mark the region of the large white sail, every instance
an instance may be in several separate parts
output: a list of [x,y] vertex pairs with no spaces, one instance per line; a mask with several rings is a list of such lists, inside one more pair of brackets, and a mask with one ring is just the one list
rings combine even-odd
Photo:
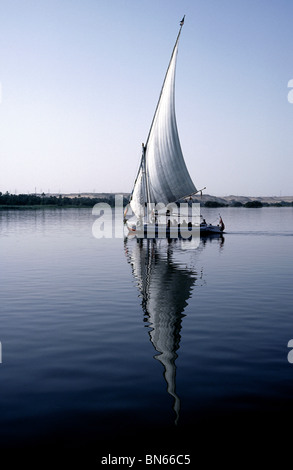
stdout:
[[175,79],[176,63],[178,47],[178,38],[171,59],[159,101],[146,146],[146,166],[148,181],[150,202],[156,203],[161,202],[165,204],[176,201],[183,197],[196,192],[196,189],[191,179],[184,160],[179,139],[176,121],[175,108]]
[[137,209],[135,200],[143,200],[143,190],[147,198],[146,202],[167,204],[176,201],[197,191],[188,172],[183,156],[179,139],[176,121],[175,108],[175,78],[178,43],[183,21],[175,44],[158,103],[144,150],[142,159],[145,166],[145,191],[141,184],[141,179],[137,178],[134,188],[132,196],[131,206],[135,214]]

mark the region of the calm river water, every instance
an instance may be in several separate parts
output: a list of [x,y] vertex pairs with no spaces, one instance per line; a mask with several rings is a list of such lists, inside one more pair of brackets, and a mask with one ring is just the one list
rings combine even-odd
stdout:
[[[198,245],[182,240],[138,243],[136,239],[96,239],[91,232],[96,217],[88,209],[0,210],[1,297],[0,332],[2,362],[0,366],[0,449],[9,453],[11,463],[16,456],[24,463],[35,460],[40,464],[58,453],[58,459],[88,461],[88,468],[99,468],[104,456],[136,456],[135,468],[142,467],[145,454],[190,455],[195,469],[198,457],[205,457],[207,465],[212,459],[226,464],[233,448],[241,461],[258,447],[260,455],[271,455],[277,438],[282,437],[285,448],[293,420],[293,365],[290,361],[288,343],[293,337],[293,208],[222,208],[221,214],[227,227],[223,238],[202,239]],[[203,215],[211,222],[217,219],[219,210],[207,209]],[[260,443],[260,437],[265,438],[265,448]]]

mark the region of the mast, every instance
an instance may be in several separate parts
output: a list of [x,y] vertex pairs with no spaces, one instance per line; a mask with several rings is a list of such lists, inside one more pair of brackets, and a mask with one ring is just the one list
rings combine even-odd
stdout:
[[148,206],[147,205],[150,201],[149,186],[147,174],[146,163],[146,159],[145,152],[146,148],[143,142],[142,145],[142,164],[141,162],[142,167],[142,171],[144,175],[144,181],[146,200],[146,205],[145,214],[147,219],[148,214],[147,213]]
[[174,54],[179,40],[182,28],[184,23],[185,17],[185,15],[184,15],[180,23],[180,27],[178,35],[173,49],[169,63],[164,79],[157,104],[153,118],[151,124],[147,139],[146,141],[145,148],[146,149],[149,139],[153,126],[157,112],[160,102],[162,94],[168,74],[173,57]]

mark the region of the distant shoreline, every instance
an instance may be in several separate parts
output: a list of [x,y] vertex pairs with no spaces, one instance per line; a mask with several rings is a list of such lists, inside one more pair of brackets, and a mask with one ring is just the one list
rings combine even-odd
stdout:
[[[80,193],[58,194],[9,194],[7,191],[4,195],[0,191],[0,210],[11,209],[32,209],[76,208],[91,208],[97,203],[107,203],[113,208],[115,204],[115,197],[116,193]],[[293,207],[293,196],[275,196],[267,197],[231,196],[220,197],[204,194],[201,196],[199,195],[193,196],[192,201],[198,203],[203,207],[208,207],[212,208],[221,207],[244,207],[248,208],[269,207]],[[124,206],[129,202],[130,193],[119,193],[123,198]]]

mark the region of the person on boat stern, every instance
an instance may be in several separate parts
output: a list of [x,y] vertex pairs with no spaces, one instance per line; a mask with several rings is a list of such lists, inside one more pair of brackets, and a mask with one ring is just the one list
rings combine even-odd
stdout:
[[224,231],[225,227],[225,225],[223,221],[221,216],[220,215],[219,226],[221,231]]

